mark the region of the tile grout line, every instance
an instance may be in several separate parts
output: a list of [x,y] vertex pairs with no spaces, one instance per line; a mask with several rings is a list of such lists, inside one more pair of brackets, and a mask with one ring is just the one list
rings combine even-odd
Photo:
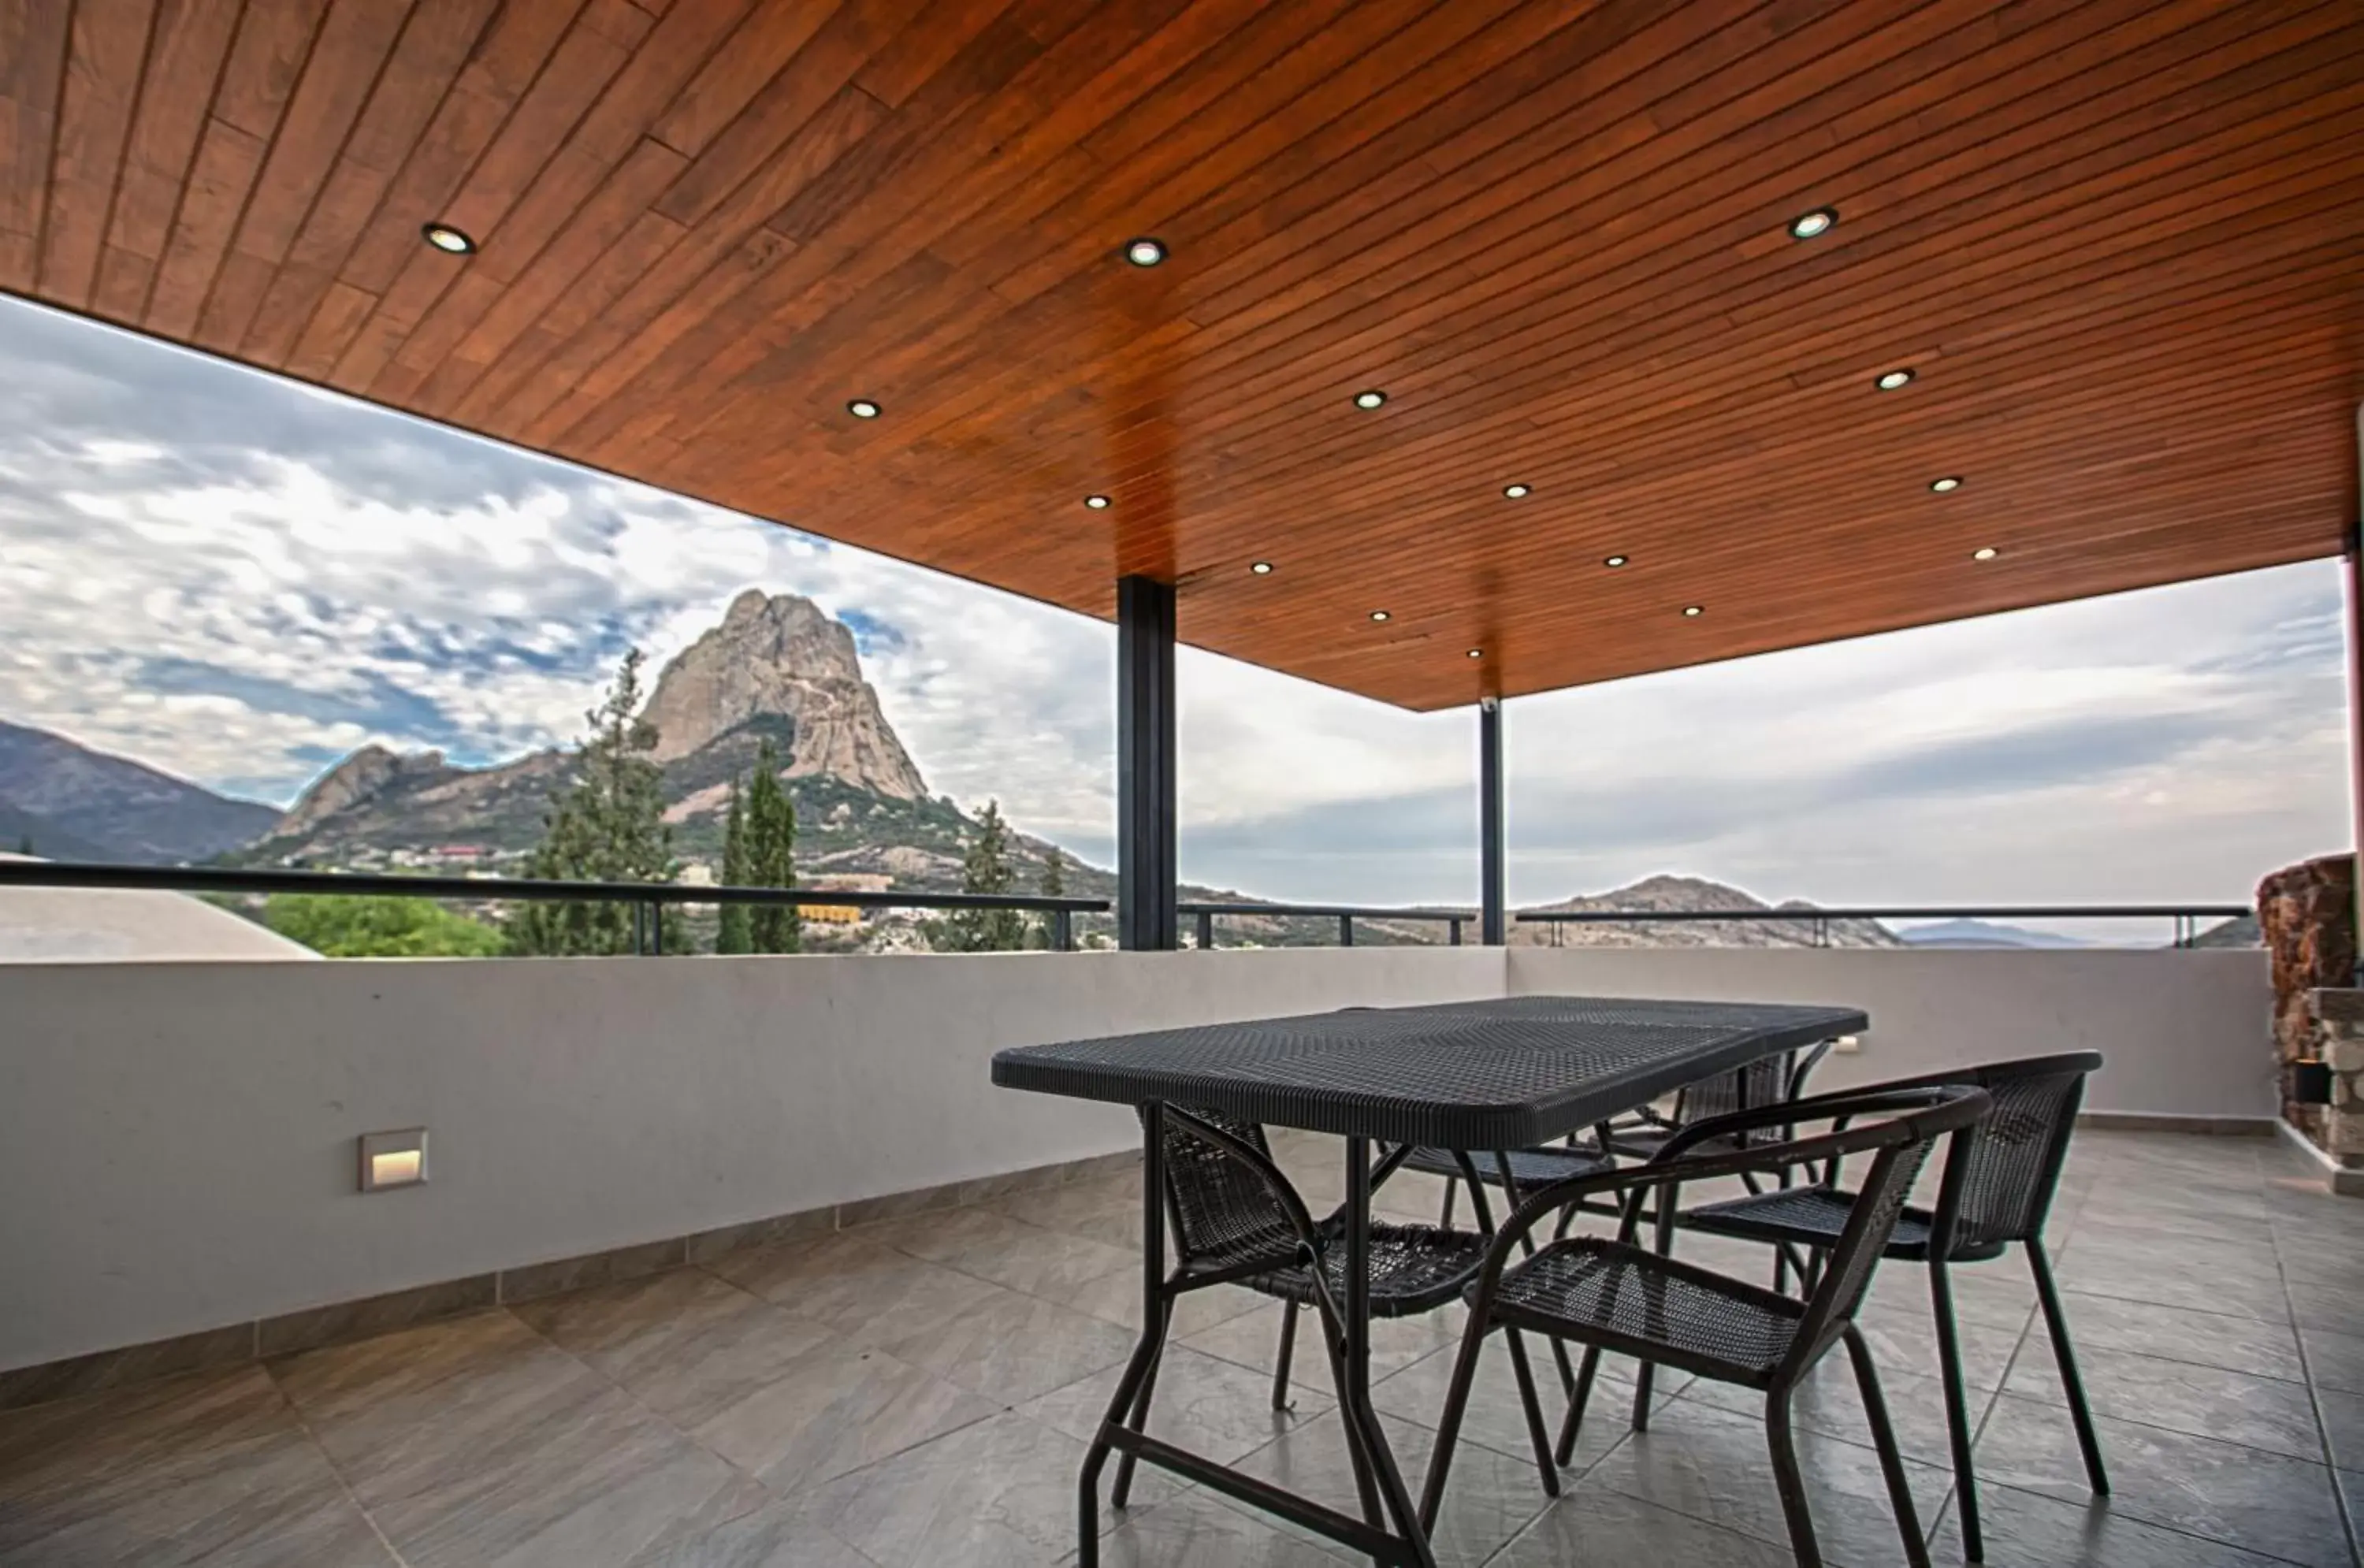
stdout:
[[313,1425],[279,1380],[275,1368],[267,1362],[257,1362],[284,1409],[324,1463],[341,1490],[397,1568],[410,1568],[409,1562],[391,1540],[369,1507],[361,1498],[346,1473],[330,1453]]
[[2315,1422],[2317,1438],[2322,1446],[2326,1479],[2339,1517],[2347,1534],[2351,1563],[2364,1564],[2364,1543],[2359,1543],[2357,1520],[2349,1507],[2346,1488],[2341,1485],[2336,1457],[2331,1444],[2322,1400],[2322,1391],[2315,1380],[2303,1327],[2298,1321],[2295,1298],[2291,1296],[2291,1280],[2281,1256],[2281,1240],[2279,1229],[2269,1218],[2269,1233],[2273,1236],[2276,1268],[2291,1318],[2292,1333]]

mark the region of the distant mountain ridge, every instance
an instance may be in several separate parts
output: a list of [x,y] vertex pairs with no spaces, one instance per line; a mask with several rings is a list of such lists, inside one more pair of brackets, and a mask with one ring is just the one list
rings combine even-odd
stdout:
[[[1508,936],[1511,945],[1627,947],[1783,947],[1817,945],[1816,924],[1812,918],[1766,920],[1593,922],[1513,922]],[[1813,906],[1794,901],[1775,906],[1738,889],[1703,878],[1661,874],[1601,895],[1575,896],[1552,904],[1528,906],[1525,912],[1645,911],[1673,914],[1698,911],[1762,912],[1769,916],[1780,911],[1812,912]],[[1843,948],[1897,948],[1905,944],[1876,920],[1834,919],[1825,922],[1823,945]]]
[[1904,944],[1917,948],[2049,950],[2079,949],[2091,945],[2080,939],[1965,917],[1917,927],[1900,933]]
[[0,721],[0,846],[13,851],[28,837],[43,858],[80,858],[162,865],[205,860],[245,844],[271,827],[280,814],[270,806],[227,796],[135,761],[98,751],[50,731]]

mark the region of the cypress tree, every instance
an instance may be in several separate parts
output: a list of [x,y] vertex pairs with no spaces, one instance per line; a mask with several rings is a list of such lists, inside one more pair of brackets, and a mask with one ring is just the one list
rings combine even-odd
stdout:
[[[737,777],[731,779],[726,819],[720,881],[725,886],[745,885],[747,877],[742,794]],[[719,906],[716,951],[720,955],[745,954],[753,951],[750,927],[751,906],[727,903]]]
[[[1054,846],[1050,851],[1039,881],[1039,891],[1045,897],[1061,897],[1065,895],[1062,851]],[[1041,946],[1046,950],[1053,948],[1052,929],[1055,916],[1044,911],[1036,923],[1038,939]]]
[[[755,772],[747,794],[744,847],[749,884],[788,888],[796,884],[793,861],[796,831],[794,804],[780,784],[781,761],[769,737],[761,742]],[[749,906],[749,929],[753,951],[787,954],[800,950],[801,919],[797,909],[785,905]]]
[[[998,810],[998,801],[989,801],[978,817],[978,831],[964,860],[963,888],[967,894],[1009,894],[1015,883],[1015,873],[1009,860],[1007,826]],[[1005,908],[960,910],[943,923],[950,951],[976,952],[1020,950],[1025,947],[1028,923],[1019,911]]]

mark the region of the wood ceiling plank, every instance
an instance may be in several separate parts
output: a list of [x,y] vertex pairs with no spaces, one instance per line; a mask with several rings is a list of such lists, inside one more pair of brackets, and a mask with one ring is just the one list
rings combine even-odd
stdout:
[[153,23],[149,55],[109,223],[99,280],[90,306],[97,315],[134,324],[143,317],[155,269],[164,253],[213,95],[240,12],[240,0],[162,0]]
[[48,205],[53,148],[71,30],[72,6],[58,0],[0,0],[0,286],[29,292],[37,287],[41,234]]
[[38,284],[45,295],[75,308],[87,307],[110,215],[124,149],[138,100],[154,9],[153,0],[78,0],[74,6],[50,171],[50,192]]

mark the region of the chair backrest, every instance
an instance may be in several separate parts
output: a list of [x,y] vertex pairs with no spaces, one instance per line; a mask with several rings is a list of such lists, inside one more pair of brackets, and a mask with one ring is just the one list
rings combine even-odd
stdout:
[[2102,1055],[2088,1051],[1968,1067],[1946,1074],[1947,1081],[1978,1086],[1988,1093],[1995,1107],[1975,1138],[1958,1145],[1949,1157],[1934,1218],[1933,1239],[1948,1240],[1952,1251],[2036,1239],[2045,1224],[2068,1147],[2087,1076],[2102,1065]]
[[[1735,1112],[1760,1108],[1796,1097],[1808,1072],[1826,1049],[1819,1046],[1808,1052],[1788,1051],[1687,1084],[1678,1094],[1673,1120],[1678,1127]],[[1788,1134],[1778,1126],[1752,1129],[1742,1136],[1750,1145],[1780,1142]]]
[[[1953,1137],[1956,1152],[1976,1136],[1979,1120],[1990,1113],[1991,1101],[1983,1090],[1968,1085],[1946,1084],[1897,1091],[1902,1095],[1926,1096],[1918,1104],[1879,1113],[1882,1119],[1868,1127],[1850,1129],[1841,1139],[1854,1149],[1876,1151],[1868,1171],[1857,1191],[1847,1221],[1807,1303],[1789,1356],[1795,1368],[1809,1363],[1836,1329],[1853,1318],[1892,1235],[1913,1184],[1939,1138]],[[1868,1096],[1886,1094],[1883,1088],[1865,1091]]]
[[[1261,1177],[1242,1160],[1170,1117],[1165,1118],[1162,1142],[1165,1188],[1176,1261],[1225,1262],[1277,1247],[1285,1251],[1295,1244],[1297,1235],[1286,1208]],[[1269,1159],[1269,1146],[1261,1125],[1210,1109],[1192,1107],[1189,1114],[1238,1139]]]

